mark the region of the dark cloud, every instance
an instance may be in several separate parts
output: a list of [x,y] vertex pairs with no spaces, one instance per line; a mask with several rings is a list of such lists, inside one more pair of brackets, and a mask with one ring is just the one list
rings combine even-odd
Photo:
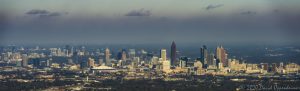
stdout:
[[204,9],[208,10],[218,8],[224,6],[223,4],[211,4],[209,5]]
[[245,11],[240,13],[242,15],[255,15],[257,13],[254,11]]
[[38,15],[49,14],[50,12],[46,10],[41,10],[33,9],[35,10],[31,10],[26,13],[26,14],[31,15]]
[[44,10],[35,9],[31,10],[25,13],[28,15],[36,16],[41,17],[50,17],[61,16],[69,13],[65,12],[63,13],[57,12],[51,12],[47,10]]
[[126,14],[124,15],[127,16],[150,16],[151,15],[151,11],[149,10],[141,9],[139,10],[133,10]]

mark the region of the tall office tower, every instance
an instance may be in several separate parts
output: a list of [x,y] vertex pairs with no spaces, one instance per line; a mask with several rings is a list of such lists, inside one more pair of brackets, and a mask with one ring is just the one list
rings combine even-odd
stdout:
[[167,58],[166,49],[161,49],[160,56],[161,56],[160,59],[161,57],[163,61],[166,61],[167,60],[166,56]]
[[207,63],[208,51],[206,45],[203,45],[202,49],[201,47],[200,50],[200,56],[201,60],[200,60],[205,68],[206,65],[207,67]]
[[23,54],[22,57],[22,65],[23,67],[27,67],[28,65],[28,59],[27,54]]
[[132,59],[133,59],[133,56],[134,58],[136,54],[135,49],[129,49],[129,58]]
[[93,58],[89,58],[88,63],[88,67],[94,67],[95,66],[95,62]]
[[121,60],[126,61],[127,57],[126,56],[126,50],[124,48],[122,51],[122,55]]
[[66,45],[65,47],[66,51],[66,56],[69,57],[72,53],[71,54],[72,50],[72,49],[70,45]]
[[110,59],[110,51],[107,47],[105,50],[105,61],[106,65],[110,65],[111,64]]
[[176,65],[176,53],[177,55],[176,50],[176,45],[174,41],[173,40],[171,47],[171,65],[174,66]]
[[222,66],[226,66],[227,68],[228,64],[226,51],[222,46],[218,46],[216,50],[216,56],[219,61],[224,65]]
[[212,53],[210,54],[209,55],[207,59],[207,62],[208,66],[217,66],[216,62],[217,64],[215,57],[216,56]]

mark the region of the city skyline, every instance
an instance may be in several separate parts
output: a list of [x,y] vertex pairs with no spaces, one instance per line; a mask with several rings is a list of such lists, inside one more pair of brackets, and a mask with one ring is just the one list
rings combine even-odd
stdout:
[[[57,47],[53,47],[47,48],[38,46],[34,47],[25,47],[12,45],[0,47],[0,81],[3,86],[0,90],[50,90],[93,90],[97,89],[104,90],[122,90],[126,87],[126,91],[135,89],[155,91],[155,89],[174,90],[184,91],[190,89],[193,91],[199,91],[200,89],[213,90],[249,90],[254,89],[259,90],[262,88],[248,88],[252,86],[261,86],[258,84],[263,84],[266,86],[280,86],[287,89],[298,89],[299,67],[299,47],[284,46],[282,47],[265,47],[261,49],[258,47],[251,47],[256,50],[251,49],[249,55],[246,51],[250,49],[243,47],[237,50],[219,45],[216,47],[212,47],[204,45],[196,50],[190,50],[186,52],[182,52],[174,42],[169,43],[169,48],[159,48],[155,50],[148,50],[136,48],[120,48],[116,49],[108,46],[104,47],[89,48],[88,46],[76,46],[68,45]],[[257,58],[276,58],[280,57],[278,62],[272,59],[268,62],[250,58],[248,57]],[[196,56],[191,56],[187,54],[196,51]],[[281,58],[294,58],[291,60],[281,59]],[[272,90],[277,90],[282,88],[272,88]],[[18,84],[13,86],[9,83]],[[186,85],[183,88],[180,84]],[[160,85],[154,85],[153,82]],[[189,85],[190,82],[195,85]],[[217,86],[212,89],[211,86]],[[89,85],[91,84],[99,84],[97,85]],[[169,86],[161,85],[168,84]],[[52,83],[46,85],[45,83]],[[249,82],[251,83],[249,87]]]
[[0,91],[203,91],[245,91],[268,90],[272,91],[287,90],[300,90],[300,30],[300,0],[0,0]]

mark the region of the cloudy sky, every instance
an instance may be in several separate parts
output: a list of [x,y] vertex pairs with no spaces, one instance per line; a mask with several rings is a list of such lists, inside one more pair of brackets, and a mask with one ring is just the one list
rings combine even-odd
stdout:
[[160,44],[169,43],[174,40],[178,43],[267,43],[298,43],[300,24],[300,0],[0,0],[0,44],[90,44]]

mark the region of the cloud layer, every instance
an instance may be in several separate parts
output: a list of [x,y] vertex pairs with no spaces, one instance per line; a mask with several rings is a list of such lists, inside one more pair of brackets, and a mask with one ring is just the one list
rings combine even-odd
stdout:
[[142,9],[138,10],[133,10],[129,12],[126,14],[124,15],[127,16],[150,16],[151,15],[151,11],[149,10]]
[[211,4],[209,5],[204,9],[209,10],[217,8],[224,6],[223,4]]
[[28,15],[42,17],[50,17],[61,16],[67,14],[66,12],[62,13],[58,12],[51,12],[47,10],[36,9],[32,9],[34,10],[31,10],[25,13]]

